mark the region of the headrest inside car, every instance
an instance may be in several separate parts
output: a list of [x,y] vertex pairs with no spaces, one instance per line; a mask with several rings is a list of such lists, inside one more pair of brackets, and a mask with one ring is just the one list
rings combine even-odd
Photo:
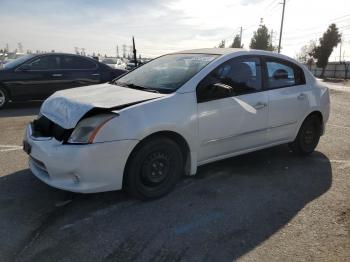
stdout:
[[273,77],[275,80],[288,79],[288,72],[286,70],[282,69],[280,69],[276,70],[273,74]]

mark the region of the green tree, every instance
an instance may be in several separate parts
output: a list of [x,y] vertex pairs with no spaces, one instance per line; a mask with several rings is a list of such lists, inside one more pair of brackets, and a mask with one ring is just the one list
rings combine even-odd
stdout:
[[316,46],[316,42],[314,41],[310,41],[309,44],[304,45],[296,56],[297,60],[302,63],[306,65],[311,69],[311,67],[314,63],[314,60],[312,56],[312,53]]
[[311,54],[313,58],[317,59],[316,65],[321,68],[322,68],[321,76],[319,77],[323,78],[324,76],[325,69],[328,63],[329,58],[335,47],[340,43],[341,39],[341,35],[338,30],[337,26],[335,24],[331,24],[328,28],[327,30],[319,40],[319,45],[315,46]]
[[229,46],[232,48],[243,48],[243,45],[241,45],[241,40],[240,35],[237,34],[234,38],[233,43]]
[[218,46],[218,48],[225,48],[225,40],[222,40]]
[[250,48],[255,49],[262,50],[266,50],[271,51],[275,50],[275,49],[271,42],[271,36],[269,33],[268,29],[265,25],[261,24],[258,29],[259,30],[255,31],[250,44]]

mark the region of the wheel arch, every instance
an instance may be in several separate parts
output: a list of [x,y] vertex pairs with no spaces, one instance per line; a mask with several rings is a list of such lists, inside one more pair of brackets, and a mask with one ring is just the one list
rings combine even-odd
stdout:
[[150,140],[155,139],[158,137],[166,137],[174,141],[179,147],[181,151],[185,161],[184,170],[185,175],[187,175],[191,174],[197,170],[192,171],[193,167],[192,161],[194,161],[193,157],[191,156],[191,152],[189,144],[183,136],[177,132],[168,130],[164,130],[162,131],[158,131],[150,134],[141,139],[132,150],[127,159],[124,170],[123,177],[123,187],[125,181],[124,177],[127,172],[130,161],[133,155],[143,144]]
[[302,125],[308,117],[312,116],[316,116],[320,120],[321,126],[321,135],[323,135],[325,130],[324,122],[324,118],[322,112],[319,110],[314,110],[312,111],[304,117],[302,121],[301,121],[297,130],[298,132],[296,133],[298,133]]

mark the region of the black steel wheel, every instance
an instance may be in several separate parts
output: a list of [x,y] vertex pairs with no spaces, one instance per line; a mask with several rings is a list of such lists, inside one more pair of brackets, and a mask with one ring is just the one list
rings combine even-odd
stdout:
[[315,149],[318,144],[320,138],[321,132],[322,124],[318,116],[316,115],[312,115],[308,117],[307,117],[303,123],[300,129],[296,138],[293,142],[289,144],[290,149],[295,153],[301,155],[307,155],[312,153]]
[[131,155],[126,168],[125,178],[125,187],[128,193],[138,198],[144,199],[157,198],[166,194],[172,190],[184,170],[184,163],[181,151],[178,145],[172,140],[166,137],[155,137],[150,140],[142,142]]

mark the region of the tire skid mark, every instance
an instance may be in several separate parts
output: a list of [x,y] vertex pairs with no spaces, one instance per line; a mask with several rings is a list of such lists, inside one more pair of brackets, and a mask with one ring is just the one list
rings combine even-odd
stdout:
[[135,261],[140,254],[142,254],[143,250],[147,247],[148,243],[149,242],[134,239],[134,237],[130,236],[125,239],[110,253],[101,261],[106,262],[112,261],[115,262],[128,262]]
[[166,248],[162,247],[162,248],[156,251],[154,255],[150,261],[155,262],[161,262],[165,261],[170,262],[180,262],[186,253],[188,248],[183,249],[185,250],[180,250],[172,251]]
[[46,214],[46,215],[38,227],[34,230],[28,235],[20,246],[14,258],[14,261],[22,261],[22,257],[26,250],[32,246],[35,242],[42,234],[48,228],[56,221],[61,217],[64,216],[67,205],[65,206],[58,207],[47,213]]

